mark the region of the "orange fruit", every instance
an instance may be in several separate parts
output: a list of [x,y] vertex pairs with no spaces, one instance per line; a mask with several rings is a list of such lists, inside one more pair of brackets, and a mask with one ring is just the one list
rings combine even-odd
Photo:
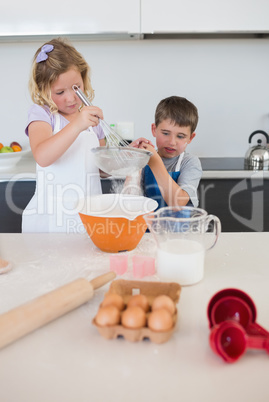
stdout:
[[19,152],[23,149],[18,145],[13,145],[12,148],[14,152]]

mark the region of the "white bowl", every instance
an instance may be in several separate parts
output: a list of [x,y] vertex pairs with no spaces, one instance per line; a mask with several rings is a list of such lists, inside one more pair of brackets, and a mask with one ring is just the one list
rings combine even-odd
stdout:
[[23,146],[23,147],[22,151],[18,152],[0,153],[0,171],[5,171],[10,170],[20,161],[22,157],[26,155],[30,152],[30,148],[29,145],[27,146]]
[[87,215],[99,217],[120,218],[124,218],[129,220],[133,220],[139,216],[143,215],[155,210],[159,204],[155,200],[143,196],[113,193],[106,194],[96,195],[89,197],[80,200],[80,204],[81,208],[78,208],[80,213]]

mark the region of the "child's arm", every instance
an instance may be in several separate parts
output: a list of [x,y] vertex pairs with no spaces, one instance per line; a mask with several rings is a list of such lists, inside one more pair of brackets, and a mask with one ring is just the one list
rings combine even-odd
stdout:
[[53,136],[52,128],[49,123],[42,121],[33,121],[29,126],[28,131],[31,149],[36,162],[43,167],[49,166],[61,157],[71,145],[82,131],[87,129],[90,126],[97,126],[99,123],[99,118],[103,118],[102,110],[94,106],[86,106],[81,111],[70,123]]
[[181,188],[172,178],[167,171],[165,166],[157,152],[153,147],[148,144],[143,143],[143,148],[148,150],[154,153],[150,159],[148,164],[152,171],[154,175],[156,180],[162,196],[168,206],[183,206],[188,203],[190,198],[188,193]]
[[101,146],[105,146],[106,144],[105,138],[99,140],[99,145]]
[[152,146],[153,148],[154,146],[150,140],[143,138],[145,137],[141,137],[137,139],[129,144],[129,146],[136,148],[144,148],[143,145],[144,143]]

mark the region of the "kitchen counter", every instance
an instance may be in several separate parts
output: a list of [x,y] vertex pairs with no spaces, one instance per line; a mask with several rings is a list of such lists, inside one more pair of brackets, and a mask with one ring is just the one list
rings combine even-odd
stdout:
[[[269,231],[269,217],[267,213],[267,208],[269,189],[269,171],[251,171],[243,170],[244,162],[244,158],[200,158],[203,169],[203,174],[198,188],[199,206],[204,209],[220,218],[224,232],[257,231]],[[21,215],[26,206],[33,195],[35,190],[35,181],[36,177],[35,168],[35,162],[30,152],[26,157],[22,158],[12,171],[6,172],[0,170],[0,201],[2,208],[0,211],[0,232],[16,233],[21,231]],[[101,180],[103,194],[115,191],[120,191],[124,178],[118,178],[111,177]]]
[[[218,179],[229,178],[236,179],[261,177],[265,179],[269,179],[269,171],[260,171],[244,170],[244,158],[231,158],[227,157],[215,158],[210,158],[200,157],[201,165],[202,163],[203,173],[202,178],[207,179]],[[8,171],[0,170],[0,181],[13,180],[35,180],[36,176],[35,171],[35,162],[33,158],[30,154],[20,160],[16,166],[12,170]]]
[[269,179],[269,171],[261,170],[256,171],[244,169],[244,158],[234,157],[206,158],[200,157],[201,165],[202,163],[203,172],[202,179],[229,179],[258,178]]
[[17,164],[11,169],[7,171],[0,169],[0,181],[15,180],[35,180],[36,178],[36,164],[34,159],[31,153],[30,153],[26,156],[21,158]]
[[[258,323],[269,330],[269,299],[268,286],[269,280],[268,255],[269,233],[222,233],[217,244],[206,256],[205,278],[198,285],[183,287],[178,306],[178,322],[174,333],[168,342],[160,345],[145,341],[134,343],[122,339],[108,340],[102,338],[91,322],[110,284],[97,290],[89,302],[42,328],[28,335],[0,351],[0,400],[4,402],[56,402],[111,401],[126,402],[149,401],[190,402],[205,401],[209,402],[246,401],[267,402],[269,398],[268,378],[269,366],[269,355],[263,351],[249,350],[235,364],[227,364],[209,348],[209,331],[206,311],[209,300],[219,290],[229,287],[238,288],[248,293],[253,299],[257,307]],[[79,277],[92,278],[107,271],[109,267],[109,254],[97,250],[86,234],[0,234],[0,257],[13,262],[14,268],[8,273],[0,275],[0,314]],[[129,252],[129,261],[133,254],[155,255],[155,244],[150,234],[145,234],[136,250]],[[133,279],[129,272],[120,278]],[[154,276],[144,280],[159,280]]]

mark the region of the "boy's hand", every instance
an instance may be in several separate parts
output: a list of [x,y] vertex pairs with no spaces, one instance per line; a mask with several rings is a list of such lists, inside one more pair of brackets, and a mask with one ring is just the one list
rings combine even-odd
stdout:
[[154,146],[151,142],[151,141],[142,137],[140,137],[140,138],[136,140],[131,143],[130,144],[129,146],[136,148],[145,148],[142,145],[143,143],[151,145],[153,148]]
[[140,143],[138,148],[143,149],[144,149],[153,153],[153,155],[158,152],[156,150],[152,143],[145,142],[141,141],[141,143]]
[[153,154],[150,158],[148,164],[151,168],[154,164],[161,162],[162,163],[161,159],[157,151],[151,141],[142,137],[134,141],[129,145],[139,149],[144,149],[151,152]]
[[150,143],[141,142],[139,147],[140,149],[144,149],[151,152],[153,154],[150,158],[148,164],[151,168],[155,165],[156,166],[158,166],[159,163],[163,163],[157,151],[154,146]]

